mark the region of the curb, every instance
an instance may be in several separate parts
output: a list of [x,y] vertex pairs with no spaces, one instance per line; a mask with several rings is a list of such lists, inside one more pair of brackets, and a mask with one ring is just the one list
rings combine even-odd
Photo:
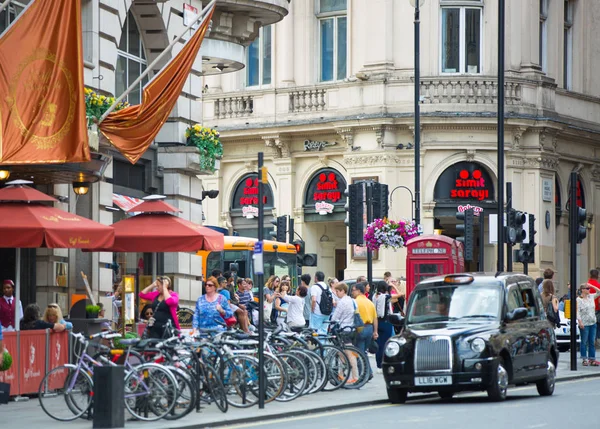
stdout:
[[[304,415],[309,415],[332,411],[336,411],[368,405],[377,405],[388,404],[390,400],[384,399],[378,399],[367,402],[358,402],[325,406],[321,407],[284,413],[275,414],[257,417],[245,417],[236,419],[217,421],[202,423],[191,423],[186,425],[170,427],[170,429],[199,429],[221,427],[258,422],[256,421],[266,422],[279,419],[296,417]],[[562,382],[570,381],[579,379],[600,378],[600,372],[578,375],[573,375],[557,378],[555,382],[558,384]],[[429,393],[416,396],[409,396],[407,401],[429,399],[438,397],[437,393]]]

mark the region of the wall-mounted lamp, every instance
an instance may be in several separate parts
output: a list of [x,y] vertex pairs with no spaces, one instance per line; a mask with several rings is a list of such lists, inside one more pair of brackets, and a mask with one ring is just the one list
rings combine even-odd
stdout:
[[84,195],[88,193],[90,184],[87,182],[73,182],[73,189],[76,195]]
[[396,146],[396,150],[404,150],[402,149],[410,150],[414,147],[412,143],[408,143],[405,145],[401,143]]
[[10,170],[0,169],[0,181],[7,180],[10,176]]

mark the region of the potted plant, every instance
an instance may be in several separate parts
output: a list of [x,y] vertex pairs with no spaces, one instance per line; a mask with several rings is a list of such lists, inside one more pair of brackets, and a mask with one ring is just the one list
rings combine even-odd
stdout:
[[86,318],[90,318],[90,319],[99,317],[98,316],[98,314],[100,310],[100,306],[96,305],[87,305],[86,308]]
[[381,247],[387,248],[391,248],[395,250],[402,248],[409,239],[418,236],[418,227],[414,221],[400,220],[397,222],[384,218],[382,219],[376,219],[368,225],[364,237],[365,243],[368,248],[372,250],[377,250]]
[[187,128],[185,134],[187,146],[194,146],[198,148],[200,153],[200,166],[201,170],[213,172],[218,169],[223,152],[223,147],[220,139],[220,135],[217,130],[201,126],[200,124],[196,124]]
[[[100,119],[105,112],[114,104],[116,100],[115,98],[97,94],[96,92],[89,88],[85,88],[85,93],[86,115],[88,122],[88,127],[91,127],[96,121]],[[113,111],[118,111],[130,106],[129,102],[120,102]]]

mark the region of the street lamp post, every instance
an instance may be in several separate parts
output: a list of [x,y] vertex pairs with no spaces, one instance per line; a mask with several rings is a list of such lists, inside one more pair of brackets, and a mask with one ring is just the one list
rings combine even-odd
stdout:
[[420,8],[424,3],[425,0],[410,0],[410,4],[415,8],[414,21],[414,126],[415,160],[415,197],[415,211],[414,220],[417,225],[420,225],[420,139]]
[[497,271],[504,271],[504,223],[503,219],[504,213],[504,146],[504,102],[505,98],[504,81],[505,51],[505,0],[499,0],[498,5],[499,9],[498,14],[498,88],[497,92],[498,96],[497,135],[497,151],[498,183],[497,188],[498,192],[497,209],[498,213],[497,232],[497,240],[498,258]]

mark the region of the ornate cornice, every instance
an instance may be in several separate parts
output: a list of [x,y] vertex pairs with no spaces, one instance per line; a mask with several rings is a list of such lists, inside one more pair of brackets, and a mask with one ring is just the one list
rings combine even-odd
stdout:
[[558,157],[554,155],[538,155],[536,156],[529,156],[516,157],[512,158],[511,165],[516,167],[529,168],[536,168],[550,170],[555,172],[560,162]]
[[356,150],[354,147],[353,143],[354,135],[354,130],[355,129],[346,127],[347,128],[337,128],[336,130],[341,139],[342,139],[347,146],[348,151],[352,151]]
[[523,135],[527,131],[528,127],[516,127],[513,131],[513,138],[512,149],[515,150],[520,150],[521,148],[521,139]]
[[348,167],[361,166],[386,165],[403,165],[410,166],[414,165],[414,157],[404,157],[388,154],[375,154],[371,155],[352,156],[344,155],[344,162]]
[[290,158],[291,154],[291,146],[290,137],[286,135],[274,134],[266,135],[261,137],[265,142],[265,146],[271,148],[272,152],[273,159]]

